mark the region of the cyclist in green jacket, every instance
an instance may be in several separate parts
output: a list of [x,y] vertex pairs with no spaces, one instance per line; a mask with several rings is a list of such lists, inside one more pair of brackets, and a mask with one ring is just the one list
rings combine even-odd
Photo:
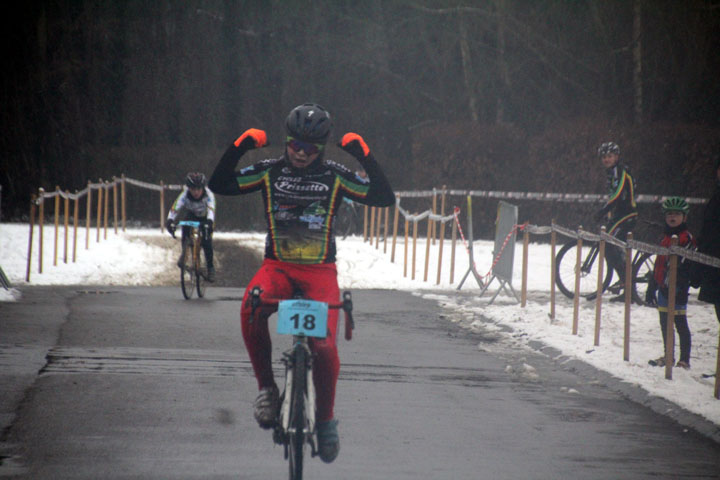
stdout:
[[[627,234],[633,230],[638,216],[635,194],[635,180],[627,166],[620,161],[620,148],[615,142],[604,142],[598,149],[598,156],[606,170],[609,198],[600,210],[596,211],[596,220],[606,222],[606,232],[622,241],[626,240]],[[616,272],[619,278],[619,285],[624,289],[625,279],[625,263],[623,250],[611,245],[607,250],[607,261]],[[611,298],[611,301],[624,301],[624,294]],[[634,302],[640,299],[633,299]]]

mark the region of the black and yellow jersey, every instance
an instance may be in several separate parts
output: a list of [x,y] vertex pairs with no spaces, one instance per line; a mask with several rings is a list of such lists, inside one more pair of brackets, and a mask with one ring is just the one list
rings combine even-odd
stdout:
[[359,160],[367,174],[367,179],[363,179],[341,164],[328,160],[319,159],[307,168],[300,169],[292,168],[284,156],[276,159],[266,159],[235,172],[236,164],[244,151],[232,144],[219,163],[210,181],[211,188],[218,195],[237,195],[258,192],[262,195],[267,226],[265,257],[286,262],[305,264],[334,263],[336,258],[336,247],[333,231],[335,214],[345,198],[367,205],[378,206],[392,206],[395,201],[394,194],[384,174],[372,156]]

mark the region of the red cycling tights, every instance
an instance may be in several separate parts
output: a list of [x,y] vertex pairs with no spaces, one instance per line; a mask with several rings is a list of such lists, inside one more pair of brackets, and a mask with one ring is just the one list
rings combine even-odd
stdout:
[[[288,263],[266,258],[246,289],[241,310],[241,321],[243,338],[250,357],[259,388],[274,386],[271,353],[271,339],[268,327],[268,317],[278,309],[274,307],[262,307],[256,310],[255,319],[250,323],[251,309],[248,298],[251,290],[258,285],[262,290],[261,298],[291,298],[296,289],[301,290],[305,298],[330,303],[339,303],[339,289],[337,281],[337,272],[335,264],[321,264],[305,265]],[[317,421],[326,421],[332,419],[336,384],[338,377],[340,365],[336,342],[338,315],[338,309],[328,309],[328,335],[325,339],[311,338],[309,344],[315,356],[313,367],[313,375],[317,396]]]

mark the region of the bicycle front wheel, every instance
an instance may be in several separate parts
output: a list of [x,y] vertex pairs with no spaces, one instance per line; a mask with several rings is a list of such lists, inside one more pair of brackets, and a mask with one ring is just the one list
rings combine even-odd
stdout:
[[[560,291],[568,298],[574,298],[575,288],[575,275],[577,242],[568,242],[560,249],[556,256],[556,283]],[[596,243],[584,241],[581,252],[581,264],[579,294],[582,298],[596,295],[598,290],[597,285],[599,265],[599,256]],[[610,283],[612,275],[612,271],[605,257],[603,285],[602,290],[606,290]]]
[[199,244],[196,244],[196,249],[195,253],[196,257],[195,267],[196,283],[196,287],[197,293],[200,298],[204,297],[207,286],[206,277],[207,273],[206,262],[204,254]]
[[644,301],[648,286],[648,285],[653,274],[654,264],[651,254],[643,252],[637,252],[633,260],[633,286],[635,298]]
[[183,254],[184,260],[180,275],[181,287],[184,298],[189,299],[192,297],[195,286],[195,274],[192,267],[193,263],[192,244],[188,242],[183,245]]
[[301,480],[303,472],[303,458],[306,441],[305,429],[306,425],[305,408],[305,397],[307,373],[307,352],[304,347],[297,345],[294,351],[293,360],[293,381],[289,423],[289,433],[288,437],[289,445],[289,476],[290,480]]

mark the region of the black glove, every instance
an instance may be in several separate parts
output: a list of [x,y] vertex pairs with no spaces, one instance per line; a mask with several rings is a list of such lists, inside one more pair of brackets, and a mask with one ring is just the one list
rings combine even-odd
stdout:
[[266,132],[259,129],[252,128],[245,131],[234,143],[235,146],[245,151],[266,146],[269,145]]
[[645,303],[649,306],[657,306],[657,302],[656,289],[652,288],[648,288],[645,295]]
[[175,235],[176,227],[177,227],[174,221],[170,219],[167,219],[166,222],[165,226],[167,231],[174,237]]
[[213,221],[209,219],[207,219],[203,221],[204,238],[208,238],[212,235],[213,229]]
[[346,133],[342,138],[341,142],[336,144],[341,148],[353,156],[358,159],[365,158],[370,154],[370,150],[362,137],[355,133]]

